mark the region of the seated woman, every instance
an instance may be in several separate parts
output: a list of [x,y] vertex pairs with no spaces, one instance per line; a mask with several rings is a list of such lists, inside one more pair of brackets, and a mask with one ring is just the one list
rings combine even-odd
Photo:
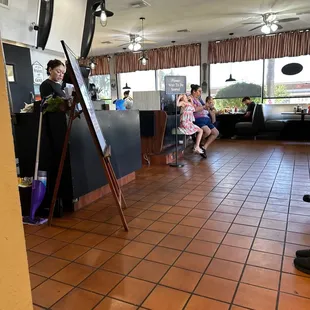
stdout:
[[199,127],[203,129],[204,134],[204,138],[206,138],[205,142],[202,147],[202,149],[206,152],[207,149],[216,138],[218,137],[219,133],[218,131],[212,123],[212,122],[209,116],[206,105],[203,104],[200,99],[202,90],[200,86],[192,83],[191,88],[191,95],[192,101],[195,107],[195,111],[194,115],[195,119],[195,124]]

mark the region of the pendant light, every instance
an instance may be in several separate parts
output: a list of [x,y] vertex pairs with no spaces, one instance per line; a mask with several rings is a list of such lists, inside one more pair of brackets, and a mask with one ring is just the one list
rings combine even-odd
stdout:
[[95,13],[95,16],[99,17],[100,19],[101,26],[104,27],[107,25],[107,19],[108,17],[112,17],[114,14],[114,13],[106,9],[106,5],[105,0],[102,0]]
[[[230,73],[229,78],[224,81],[226,82],[236,82],[236,78],[235,80],[232,76],[232,62],[230,65]],[[231,36],[232,39],[233,33],[228,34]]]
[[130,88],[126,82],[125,87],[122,88],[125,90],[130,90],[131,88],[131,86]]
[[89,65],[92,71],[93,70],[95,69],[97,64],[94,59],[93,56],[91,59],[90,57],[90,61]]
[[142,55],[139,59],[139,60],[141,64],[141,65],[146,66],[149,59],[148,59],[145,49],[145,45],[144,28],[144,22],[145,18],[143,17],[140,18],[142,25],[142,37],[143,51]]

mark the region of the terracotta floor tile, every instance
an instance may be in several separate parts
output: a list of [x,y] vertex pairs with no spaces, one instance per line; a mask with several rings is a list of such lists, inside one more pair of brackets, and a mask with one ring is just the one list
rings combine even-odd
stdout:
[[157,286],[143,304],[142,306],[149,309],[156,310],[182,310],[190,296],[190,294],[169,288],[161,286]]
[[152,220],[157,220],[164,214],[161,212],[149,211],[145,211],[139,215],[139,218],[142,218]]
[[[184,200],[181,200],[175,205],[178,206],[190,208],[193,208],[201,201],[193,201],[182,199]],[[199,199],[200,200],[201,196],[198,197]]]
[[306,247],[310,247],[310,235],[308,234],[304,234],[291,232],[287,232],[287,235],[286,242],[296,244],[298,244]]
[[46,280],[47,280],[47,278],[40,276],[30,273],[29,275],[30,277],[31,288],[32,290],[41,284]]
[[57,227],[50,226],[46,226],[35,233],[35,235],[47,238],[52,238],[57,235],[64,231],[66,229]]
[[183,200],[196,202],[200,202],[204,197],[204,194],[203,196],[199,195],[192,194],[185,196],[183,199]]
[[260,219],[258,218],[246,216],[238,215],[234,221],[234,223],[239,224],[247,225],[251,226],[255,226],[255,227],[259,225]]
[[159,244],[160,246],[169,248],[177,250],[184,250],[188,245],[191,241],[191,239],[189,238],[178,236],[171,235],[167,235]]
[[285,233],[284,231],[268,229],[264,228],[259,228],[257,233],[257,237],[263,239],[265,239],[277,241],[284,242],[285,237]]
[[237,286],[237,282],[225,279],[223,279],[207,275],[205,275],[200,282],[195,291],[196,294],[211,298],[230,303],[232,300]]
[[154,222],[152,225],[147,228],[147,230],[159,232],[164,233],[169,233],[175,226],[175,224],[162,222]]
[[69,264],[69,262],[64,260],[52,257],[48,257],[36,264],[30,268],[30,272],[46,277],[50,277]]
[[73,229],[86,232],[90,232],[91,231],[100,225],[100,222],[91,221],[87,220],[84,220],[72,227]]
[[239,213],[237,214],[239,215],[246,216],[250,217],[261,218],[263,213],[263,210],[258,210],[243,208],[241,208]]
[[96,246],[97,249],[99,249],[116,253],[126,246],[126,245],[131,241],[127,240],[113,237],[109,237],[103,241]]
[[269,309],[271,310],[276,309],[277,292],[275,291],[249,285],[241,283],[238,289],[234,300],[234,304],[242,306],[248,308],[258,310],[265,310]]
[[85,232],[78,231],[69,229],[60,233],[53,237],[53,239],[59,240],[61,241],[70,243],[76,240],[86,234],[85,233]]
[[199,218],[187,216],[181,221],[181,223],[179,224],[184,225],[200,228],[205,224],[206,220],[207,219],[201,218]]
[[42,254],[30,251],[27,251],[28,265],[30,267],[31,267],[41,261],[48,256]]
[[87,266],[74,263],[71,264],[67,266],[52,277],[52,279],[61,282],[65,283],[69,285],[76,286],[89,276],[94,270],[94,268]]
[[171,214],[182,215],[184,216],[188,214],[189,212],[190,214],[191,209],[183,207],[175,206],[173,207],[166,213]]
[[187,270],[174,267],[172,267],[167,273],[161,281],[160,284],[166,286],[184,291],[192,292],[195,288],[197,284],[201,277],[201,273],[199,273]]
[[43,310],[45,309],[38,306],[34,305],[33,305],[33,310]]
[[217,208],[217,212],[228,213],[228,214],[232,214],[236,215],[239,212],[240,208],[241,207],[237,207],[222,205],[221,205]]
[[164,215],[160,217],[159,221],[173,224],[177,224],[181,222],[184,217],[183,215],[180,215],[167,213],[165,214]]
[[200,240],[212,242],[217,243],[221,243],[225,235],[225,233],[217,231],[204,229],[201,229],[200,231],[195,238],[195,239]]
[[87,252],[76,260],[77,263],[93,267],[98,268],[104,263],[112,257],[113,253],[96,249],[91,249],[91,250]]
[[302,249],[308,249],[305,247],[301,247],[300,245],[285,243],[285,250],[284,255],[288,256],[293,257],[295,258],[296,254],[296,251]]
[[117,285],[109,295],[110,296],[117,299],[134,304],[139,305],[140,305],[153,289],[155,286],[155,284],[137,279],[127,277]]
[[284,247],[283,243],[277,241],[273,241],[256,238],[253,245],[253,249],[259,251],[266,252],[274,254],[282,255],[283,253],[283,247]]
[[74,287],[51,280],[47,280],[39,286],[35,288],[32,292],[32,297],[35,304],[43,307],[48,308],[50,307],[70,291],[70,290]]
[[227,310],[229,309],[229,305],[224,303],[207,298],[202,297],[193,295],[185,308],[185,310],[204,310],[208,309],[217,310]]
[[241,282],[270,289],[277,290],[279,285],[280,273],[280,272],[263,268],[252,266],[246,266],[243,275],[241,279]]
[[284,230],[286,229],[286,222],[282,221],[273,220],[267,219],[262,219],[261,224],[260,222],[260,227],[269,228],[269,229]]
[[172,265],[178,257],[180,255],[181,251],[179,251],[172,249],[161,247],[155,247],[152,251],[146,258],[148,260],[156,262],[165,264]]
[[125,246],[120,252],[122,254],[135,257],[138,258],[144,258],[154,247],[154,246],[149,244],[133,241],[132,242]]
[[154,244],[152,245],[156,245],[167,235],[159,232],[150,231],[146,230],[136,237],[135,241],[145,243]]
[[114,256],[101,267],[102,268],[109,271],[126,275],[140,262],[140,259],[134,257],[117,254]]
[[108,223],[102,223],[91,231],[92,233],[99,234],[106,236],[110,236],[118,230],[118,229],[122,227],[118,225],[106,224]]
[[215,256],[217,258],[241,263],[245,263],[246,260],[249,252],[249,250],[240,248],[233,247],[225,245],[221,245],[218,250]]
[[91,233],[87,233],[73,242],[75,244],[81,245],[83,246],[94,247],[107,238],[107,237],[102,235]]
[[120,229],[112,235],[115,237],[130,240],[132,240],[136,238],[143,230],[136,228],[132,228],[127,232],[122,228],[120,228]]
[[241,248],[250,249],[253,241],[253,239],[252,237],[237,235],[231,234],[227,234],[224,240],[223,239],[223,244]]
[[283,257],[283,261],[282,272],[283,272],[299,276],[308,277],[310,277],[310,275],[307,274],[297,270],[294,265],[294,258],[296,257],[289,257],[285,256]]
[[206,274],[219,277],[228,279],[236,281],[239,281],[244,266],[243,264],[227,261],[214,258],[208,268],[206,272]]
[[93,310],[134,310],[138,309],[137,307],[121,301],[115,299],[109,298],[111,297],[107,297]]
[[296,310],[294,309],[302,310],[306,310],[310,309],[310,299],[308,299],[292,295],[283,293],[280,293],[279,304],[278,309],[281,310]]
[[175,263],[174,266],[193,271],[199,272],[203,273],[210,262],[211,258],[209,257],[185,252],[181,254],[181,255]]
[[252,250],[250,253],[249,260],[248,258],[247,264],[264,268],[280,271],[281,266],[282,256],[274,254],[264,252],[260,252]]
[[82,246],[74,244],[69,244],[61,249],[52,255],[58,258],[69,260],[74,260],[76,259],[85,253],[91,248],[83,246]]
[[188,226],[181,225],[177,225],[170,233],[170,234],[185,237],[192,238],[196,235],[199,230],[199,228]]
[[201,202],[197,204],[195,208],[196,209],[211,211],[212,211],[216,210],[219,204],[212,203],[206,202]]
[[167,205],[159,204],[155,204],[153,205],[148,209],[151,211],[161,212],[165,212],[169,211],[172,207],[173,206]]
[[142,229],[145,229],[151,225],[151,224],[155,222],[152,220],[145,219],[141,218],[136,218],[134,219],[128,224],[130,228],[131,227]]
[[53,310],[92,310],[95,305],[102,299],[102,296],[94,293],[90,292],[77,288],[73,289],[69,294],[64,297],[51,308]]
[[231,214],[217,212],[213,212],[215,213],[209,218],[212,220],[220,221],[224,222],[231,223],[234,221],[235,217],[235,215]]
[[241,235],[245,236],[254,237],[257,230],[257,227],[253,226],[249,226],[237,224],[233,224],[230,229],[228,233]]
[[208,220],[204,226],[202,227],[206,229],[219,231],[223,232],[227,232],[230,227],[231,224],[229,223],[213,220]]
[[91,275],[79,285],[80,288],[88,290],[96,293],[105,295],[106,294],[114,288],[124,277],[120,275],[103,270],[97,270],[96,272]]
[[290,274],[283,273],[282,276],[281,281],[281,285],[280,289],[282,293],[283,292],[295,295],[302,297],[310,298],[310,278],[298,276]]
[[32,248],[32,251],[47,255],[50,255],[54,253],[68,244],[66,243],[61,241],[50,239]]
[[169,266],[158,263],[145,260],[142,260],[138,266],[134,268],[134,270],[130,272],[129,276],[132,277],[147,281],[158,283],[160,280],[167,271],[169,268]]
[[208,242],[197,240],[193,240],[186,249],[187,252],[196,253],[194,254],[199,254],[207,256],[213,256],[215,253],[219,245],[215,243]]

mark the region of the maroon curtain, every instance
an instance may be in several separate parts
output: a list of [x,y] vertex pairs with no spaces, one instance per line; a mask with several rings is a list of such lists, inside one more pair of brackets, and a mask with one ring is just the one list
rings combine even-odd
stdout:
[[249,61],[263,59],[267,59],[298,56],[310,54],[310,31],[295,31],[293,32],[281,33],[273,35],[263,36],[256,36],[244,37],[219,41],[209,42],[208,51],[208,61],[210,64],[221,63],[234,62]]
[[151,70],[166,69],[178,67],[196,66],[201,64],[201,44],[188,44],[190,45],[173,46],[156,49],[148,50],[147,52],[147,56],[149,59],[146,66],[141,65],[139,59],[142,55],[142,53],[132,53],[130,52],[118,54],[115,56],[116,60],[116,73],[133,72],[143,70]]
[[97,64],[94,70],[92,70],[91,75],[103,75],[110,74],[108,57],[106,56],[98,56],[96,57],[88,58],[84,59],[80,59],[79,62],[82,66],[83,65],[89,66],[91,62],[92,61]]

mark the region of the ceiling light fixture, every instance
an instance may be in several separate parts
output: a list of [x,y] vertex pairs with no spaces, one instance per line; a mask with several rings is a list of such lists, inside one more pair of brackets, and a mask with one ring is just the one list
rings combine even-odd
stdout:
[[126,82],[125,87],[122,88],[125,90],[130,90],[131,88],[131,86],[130,88]]
[[145,49],[145,44],[144,40],[145,42],[144,29],[144,23],[145,19],[146,18],[142,17],[140,18],[141,22],[142,34],[143,43],[142,41],[143,47],[143,52],[142,57],[139,58],[139,60],[141,64],[141,65],[146,66],[149,59],[148,59]]
[[90,64],[89,65],[92,71],[93,70],[95,69],[97,64],[95,63],[94,58],[91,58],[90,60]]
[[99,17],[100,19],[101,26],[104,27],[107,25],[107,18],[111,17],[115,14],[114,13],[106,9],[106,5],[105,0],[102,0],[95,13],[95,16]]
[[278,25],[274,23],[270,25],[271,31],[274,32],[278,30]]
[[236,82],[236,78],[235,80],[232,76],[232,74],[230,74],[229,77],[225,82]]
[[261,31],[262,33],[266,34],[270,34],[271,32],[271,27],[267,24],[266,24],[262,26]]

